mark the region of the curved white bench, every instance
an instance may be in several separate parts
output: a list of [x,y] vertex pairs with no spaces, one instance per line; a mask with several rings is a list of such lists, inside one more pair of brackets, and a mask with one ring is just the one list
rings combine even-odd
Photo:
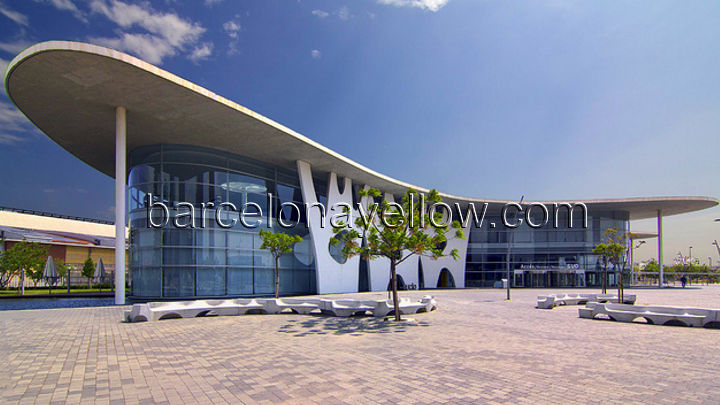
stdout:
[[[124,315],[126,322],[152,321],[175,318],[189,318],[207,316],[226,316],[243,315],[249,313],[278,314],[288,310],[300,314],[308,314],[315,310],[319,310],[324,314],[341,317],[347,317],[355,315],[365,315],[370,312],[377,317],[385,317],[394,310],[392,300],[332,300],[316,298],[294,298],[272,299],[263,299],[198,300],[194,301],[162,302],[153,302],[141,304],[134,304],[130,311],[125,311]],[[401,314],[406,315],[421,312],[429,312],[437,308],[437,304],[433,296],[425,296],[419,301],[413,302],[406,298],[401,298],[399,303]]]
[[[537,298],[537,309],[551,309],[559,305],[582,305],[591,302],[599,302],[603,303],[608,302],[618,303],[618,298],[616,294],[574,293],[568,293],[564,294],[559,294],[539,295]],[[628,304],[634,304],[636,300],[636,295],[632,294],[624,294],[623,303]]]
[[578,309],[580,318],[598,319],[598,315],[605,315],[612,320],[623,322],[632,322],[636,319],[640,318],[644,318],[648,323],[658,325],[670,325],[704,327],[720,328],[720,310],[712,309],[693,308],[658,306],[639,306],[623,304],[603,303],[588,303],[586,307]]

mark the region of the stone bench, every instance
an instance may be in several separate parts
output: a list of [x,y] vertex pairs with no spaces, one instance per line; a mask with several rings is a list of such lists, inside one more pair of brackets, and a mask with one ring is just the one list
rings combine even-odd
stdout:
[[[378,317],[385,317],[394,311],[392,300],[334,300],[315,298],[295,298],[269,299],[250,299],[204,300],[168,302],[153,302],[141,304],[134,304],[130,310],[124,312],[124,318],[128,322],[153,321],[176,318],[190,318],[208,316],[227,316],[242,315],[250,313],[271,314],[278,314],[286,312],[301,314],[309,314],[316,310],[328,315],[343,317],[347,317],[355,315],[365,315],[369,312]],[[406,315],[421,312],[429,312],[437,308],[437,304],[433,296],[425,296],[419,301],[411,301],[406,298],[401,298],[399,303],[401,314]]]
[[588,303],[586,307],[578,309],[580,318],[595,319],[599,319],[601,315],[607,316],[609,319],[622,322],[633,322],[639,318],[644,319],[648,324],[680,326],[692,326],[697,327],[720,328],[720,310],[714,309],[689,308],[679,307],[657,306],[639,306],[623,304],[607,303]]
[[[616,294],[575,293],[568,293],[564,294],[559,294],[539,295],[537,298],[537,309],[551,309],[559,305],[582,305],[591,302],[598,302],[602,303],[609,302],[618,303],[618,298]],[[623,303],[628,304],[634,304],[636,300],[636,295],[632,294],[624,294]]]

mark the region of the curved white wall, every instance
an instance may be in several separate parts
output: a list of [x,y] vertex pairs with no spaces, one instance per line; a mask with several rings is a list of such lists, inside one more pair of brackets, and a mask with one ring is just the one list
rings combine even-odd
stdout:
[[[308,216],[308,223],[316,260],[317,290],[319,294],[358,292],[359,270],[360,258],[356,256],[341,264],[332,257],[328,248],[330,239],[334,235],[329,219],[341,210],[334,211],[329,208],[342,201],[353,206],[353,218],[357,218],[359,214],[353,201],[352,188],[352,180],[348,178],[343,179],[344,183],[343,192],[339,192],[337,175],[333,172],[329,174],[327,196],[325,226],[321,226],[321,216],[318,209],[312,208]],[[457,248],[460,256],[458,261],[449,256],[437,259],[413,255],[398,266],[397,271],[402,277],[406,284],[419,285],[418,261],[422,261],[425,288],[433,288],[437,286],[441,270],[446,267],[453,276],[456,287],[465,287],[465,266],[470,226],[464,229],[466,239],[457,239],[448,231],[449,240],[445,252]],[[390,261],[382,257],[368,261],[369,286],[371,291],[386,291],[390,278]],[[319,202],[313,180],[312,169],[309,163],[302,161],[297,161],[303,200],[308,205]],[[360,201],[366,212],[371,199],[363,196]],[[389,202],[395,202],[392,194],[386,193],[383,198]],[[370,187],[365,185],[365,189]]]

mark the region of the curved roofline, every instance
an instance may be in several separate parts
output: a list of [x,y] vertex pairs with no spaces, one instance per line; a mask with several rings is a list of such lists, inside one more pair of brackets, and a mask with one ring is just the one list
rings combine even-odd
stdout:
[[[132,85],[141,86],[132,81],[121,83],[124,75],[134,75],[162,90],[167,97],[156,96],[149,100],[133,100],[137,105],[127,106],[129,113],[138,112],[157,107],[164,100],[187,99],[192,106],[201,104],[208,116],[228,121],[243,131],[230,135],[256,141],[260,135],[266,143],[283,142],[291,145],[286,149],[298,149],[302,156],[286,158],[285,165],[290,160],[305,160],[320,172],[333,171],[356,182],[372,185],[390,193],[399,193],[409,187],[425,193],[430,190],[386,176],[348,158],[289,128],[200,86],[128,54],[94,44],[66,41],[48,41],[33,45],[20,52],[7,66],[4,77],[6,93],[13,103],[39,128],[68,151],[91,166],[113,177],[114,173],[99,156],[107,149],[107,137],[97,140],[93,150],[83,150],[78,143],[88,147],[91,129],[99,132],[99,124],[85,131],[76,122],[73,128],[66,128],[52,118],[71,109],[68,114],[84,112],[83,108],[94,108],[98,111],[112,107],[109,94],[120,100],[129,99],[140,87],[132,89]],[[575,200],[588,205],[630,211],[639,213],[632,219],[649,218],[648,211],[668,208],[667,215],[694,211],[715,206],[719,203],[714,197],[644,197],[638,198]],[[27,93],[40,90],[57,90],[48,86],[59,86],[75,95],[73,102],[59,107],[35,102]],[[504,204],[515,201],[475,198],[439,193],[450,202]],[[150,133],[136,136],[134,148],[142,144],[168,143],[156,140],[169,137],[175,133],[161,134]],[[103,69],[77,74],[74,70],[91,69],[93,64],[119,71],[119,75],[103,78]],[[31,78],[38,79],[39,73],[58,79],[37,89]],[[262,150],[260,146],[253,152],[277,160],[282,159],[268,147]],[[165,128],[162,115],[142,117],[160,128]],[[222,144],[219,136],[203,136],[202,142],[216,142],[215,148]],[[26,78],[15,79],[16,72],[22,72],[27,61],[31,61]],[[90,96],[82,98],[98,85],[104,88],[94,98]],[[63,58],[66,66],[54,66],[52,58]],[[171,120],[192,120],[184,116]],[[548,204],[565,201],[552,201],[537,201]],[[228,146],[225,150],[240,154]],[[47,58],[48,62],[43,64],[42,58]],[[206,144],[188,143],[208,147]],[[222,106],[229,110],[224,110],[217,107]],[[81,54],[92,58],[82,58]]]
[[[373,170],[344,156],[289,128],[205,88],[131,55],[109,48],[87,43],[68,41],[47,41],[32,45],[22,51],[8,63],[4,76],[5,92],[14,103],[8,84],[8,79],[14,69],[26,59],[40,53],[55,50],[66,51],[68,50],[96,55],[114,59],[150,72],[161,78],[183,87],[252,117],[320,150],[328,154],[375,176],[407,188],[417,188],[417,186],[395,179]],[[428,189],[418,188],[424,191],[429,191]]]

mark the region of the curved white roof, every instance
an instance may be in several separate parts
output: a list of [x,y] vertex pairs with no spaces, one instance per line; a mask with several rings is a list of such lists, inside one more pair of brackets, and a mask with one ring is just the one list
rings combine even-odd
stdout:
[[[422,191],[427,190],[376,172],[284,126],[208,90],[130,55],[97,45],[65,41],[50,41],[36,44],[24,50],[9,63],[5,75],[6,92],[15,105],[44,133],[68,151],[91,166],[110,176],[114,176],[114,107],[125,106],[127,110],[127,149],[132,150],[143,145],[164,144],[197,145],[226,151],[284,167],[295,168],[297,159],[311,164],[315,173],[326,173],[332,171],[357,183],[367,184],[393,194],[403,194],[409,186]],[[591,208],[629,210],[632,220],[653,217],[660,208],[666,216],[713,207],[718,204],[718,199],[707,197],[655,197],[582,201]],[[468,202],[502,204],[510,201],[464,197],[440,193],[449,202]]]

